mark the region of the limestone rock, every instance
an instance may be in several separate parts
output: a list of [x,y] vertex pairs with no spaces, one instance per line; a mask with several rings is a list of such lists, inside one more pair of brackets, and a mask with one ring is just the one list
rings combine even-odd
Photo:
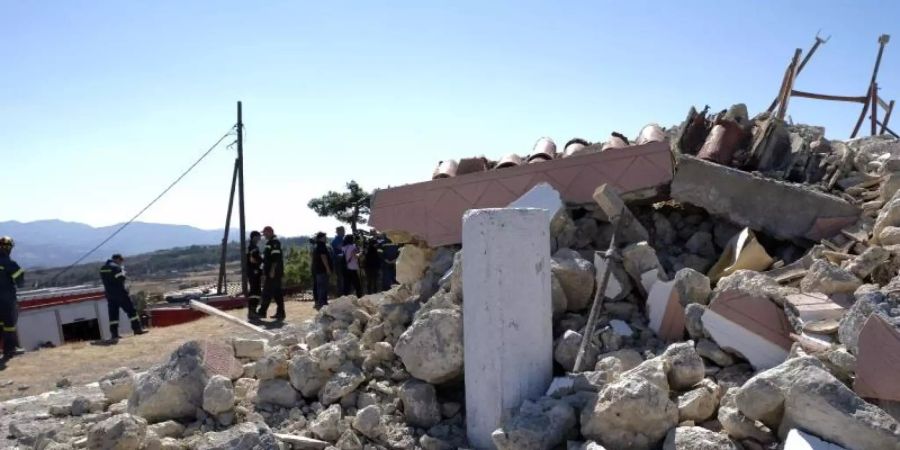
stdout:
[[234,382],[234,391],[236,400],[241,400],[248,399],[251,394],[255,396],[255,393],[259,385],[259,381],[255,379],[251,378],[240,378]]
[[[567,330],[557,342],[554,349],[554,360],[558,363],[568,372],[573,371],[579,349],[582,339],[582,335],[574,331]],[[596,362],[596,358],[599,351],[593,343],[588,343],[585,355],[585,363],[584,368],[591,368]]]
[[363,450],[362,444],[359,438],[353,430],[347,429],[340,437],[335,445],[338,449],[343,450]]
[[341,406],[337,404],[333,404],[317,416],[316,420],[310,423],[309,429],[317,437],[323,440],[331,442],[336,442],[340,437],[341,432],[339,427],[342,414]]
[[593,370],[598,373],[602,380],[607,383],[615,381],[620,375],[640,365],[643,361],[642,356],[636,351],[632,349],[625,349],[603,354],[598,356],[598,361]]
[[235,338],[232,343],[233,344],[235,357],[240,358],[244,358],[256,360],[264,356],[266,351],[267,343],[266,339],[251,339]]
[[276,450],[280,448],[274,434],[266,426],[257,423],[245,422],[219,432],[213,432],[207,433],[191,445],[191,448],[198,450]]
[[742,447],[737,443],[733,441],[726,435],[721,433],[717,433],[701,427],[695,426],[688,426],[686,427],[678,427],[671,429],[667,435],[663,446],[663,450],[742,450]]
[[288,364],[286,351],[277,351],[268,354],[259,359],[256,363],[255,368],[255,377],[261,381],[277,378],[287,378],[288,372]]
[[718,406],[720,389],[718,385],[711,380],[705,379],[698,384],[696,388],[681,395],[678,399],[679,422],[692,421],[699,423],[705,421],[714,415]]
[[399,393],[399,397],[403,405],[404,415],[407,423],[411,425],[427,429],[439,423],[441,419],[441,413],[434,386],[417,380],[409,380],[402,385]]
[[622,252],[623,264],[628,275],[646,291],[648,289],[641,284],[643,274],[656,270],[658,274],[665,274],[655,251],[647,242],[640,242],[640,243],[629,245]]
[[234,405],[235,399],[234,389],[231,380],[226,377],[219,375],[212,376],[204,389],[203,396],[203,410],[213,415],[223,413],[232,409]]
[[354,391],[366,379],[361,370],[351,363],[347,363],[335,374],[328,381],[320,391],[320,400],[325,405],[329,405],[339,400],[346,395]]
[[704,231],[700,231],[693,234],[687,241],[684,246],[690,253],[710,258],[717,256],[712,234]]
[[807,292],[820,292],[825,294],[848,293],[853,293],[856,289],[862,285],[862,281],[849,271],[822,260],[816,260],[809,269],[806,276],[801,281],[800,286],[802,291]]
[[848,271],[860,279],[864,279],[871,275],[873,271],[883,264],[887,263],[891,256],[890,252],[882,247],[872,246],[867,249],[861,254],[854,259],[850,261],[846,268]]
[[106,398],[108,403],[117,403],[122,400],[128,399],[134,389],[135,375],[134,371],[126,367],[122,367],[106,375],[99,380],[99,386],[101,390]]
[[696,350],[699,355],[708,359],[722,367],[726,367],[734,364],[735,362],[734,358],[729,354],[723,350],[714,342],[708,339],[700,339],[696,345]]
[[552,311],[554,317],[558,317],[564,314],[568,309],[568,302],[565,291],[564,291],[560,282],[556,275],[551,272],[551,289]]
[[382,409],[377,405],[370,405],[358,410],[352,422],[353,429],[354,428],[365,436],[371,439],[376,439],[380,432]]
[[166,421],[148,426],[148,432],[151,432],[160,438],[181,437],[185,429],[183,425],[175,421]]
[[706,306],[696,303],[686,304],[685,311],[685,327],[689,336],[693,339],[702,339],[709,336],[704,328],[702,322],[702,317],[706,310]]
[[714,301],[716,294],[730,290],[737,290],[756,297],[766,297],[780,305],[784,305],[786,296],[792,294],[797,293],[797,289],[782,286],[771,277],[765,274],[751,270],[738,270],[731,274],[720,279],[716,285],[711,302]]
[[395,354],[400,358],[408,372],[415,377],[433,384],[445,382],[458,377],[462,374],[463,366],[463,342],[462,317],[459,310],[432,310],[420,317],[401,335],[395,346]]
[[565,441],[567,435],[578,424],[574,409],[563,401],[547,398],[543,398],[536,402],[525,400],[513,417],[499,429],[493,432],[491,437],[498,450],[539,450],[553,448]]
[[256,401],[257,404],[269,404],[276,405],[288,408],[295,406],[300,400],[300,395],[287,380],[276,378],[261,381],[258,387]]
[[694,303],[705,305],[709,303],[709,299],[712,291],[710,285],[710,281],[708,277],[702,273],[690,268],[685,268],[678,271],[674,278],[675,283],[674,288],[678,292],[680,302],[685,306],[689,304]]
[[331,377],[331,372],[321,367],[319,361],[307,353],[301,353],[296,355],[291,359],[288,372],[291,385],[297,390],[301,392],[303,396],[309,398],[316,397]]
[[431,250],[427,248],[414,245],[405,245],[400,250],[400,254],[396,264],[396,279],[400,284],[413,285],[423,277],[427,268],[428,268],[431,256]]
[[588,308],[592,299],[594,284],[594,268],[592,263],[586,260],[576,251],[569,249],[560,249],[552,256],[551,271],[557,278],[566,294],[568,311],[580,311]]
[[900,191],[896,191],[890,199],[881,209],[873,227],[872,234],[876,239],[872,239],[877,243],[884,229],[888,227],[893,227],[900,226]]
[[878,240],[881,244],[885,246],[896,245],[900,244],[900,227],[894,226],[888,226],[882,230]]
[[143,418],[128,414],[120,414],[97,423],[91,426],[88,433],[87,447],[94,450],[131,450],[139,448],[146,434],[147,428],[147,422]]
[[166,363],[152,368],[136,380],[134,389],[128,401],[128,412],[142,417],[152,423],[166,420],[193,417],[197,409],[202,408],[203,392],[210,377],[217,374],[233,379],[238,378],[243,370],[239,361],[234,358],[231,346],[205,341],[189,341],[174,351]]
[[668,398],[669,387],[665,369],[665,364],[661,359],[647,360],[639,366],[624,374],[616,381],[606,386],[599,394],[594,404],[587,407],[581,412],[581,431],[585,437],[611,448],[626,450],[648,450],[656,448],[664,438],[669,429],[676,425],[678,418],[677,406]]
[[[620,262],[613,262],[609,270],[609,276],[605,293],[606,301],[620,301],[625,299],[631,292],[633,288],[628,274]],[[598,252],[594,254],[594,262],[596,273],[595,281],[598,289],[609,264],[608,259],[604,253]]]
[[722,427],[729,435],[735,439],[751,439],[766,444],[771,443],[776,441],[775,437],[770,429],[763,424],[747,417],[738,409],[735,402],[735,398],[739,388],[735,387],[727,390],[720,403],[717,417]]
[[825,440],[853,449],[900,449],[900,424],[881,409],[864,401],[827,371],[819,360],[814,357],[791,358],[780,365],[756,375],[740,388],[735,399],[738,409],[749,418],[759,420],[778,430],[783,439],[791,428],[803,429]]
[[667,361],[670,366],[668,374],[668,382],[670,387],[674,390],[683,390],[689,388],[702,380],[705,375],[705,369],[703,361],[699,354],[695,351],[693,341],[678,343],[669,346],[660,358]]

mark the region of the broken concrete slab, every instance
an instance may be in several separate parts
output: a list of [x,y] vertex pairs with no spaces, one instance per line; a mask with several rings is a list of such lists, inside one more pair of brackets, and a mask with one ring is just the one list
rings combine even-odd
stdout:
[[777,238],[784,239],[802,238],[812,240],[819,240],[839,233],[841,229],[856,222],[860,213],[859,209],[841,198],[804,188],[799,185],[778,181],[705,161],[686,155],[678,155],[677,160],[677,170],[671,186],[671,196],[677,201],[701,207],[711,214],[727,218],[737,224],[766,232]]
[[552,320],[550,281],[550,244],[546,210],[538,209],[486,209],[468,211],[463,219],[463,238],[467,255],[484,255],[479,258],[463,257],[464,323],[464,357],[467,434],[472,445],[489,449],[493,443],[491,436],[505,418],[526,399],[536,399],[544,393],[551,382],[553,373]]
[[776,366],[787,358],[792,344],[790,337],[791,328],[782,310],[767,298],[748,294],[735,290],[726,290],[717,294],[701,318],[704,327],[714,341],[723,349],[739,354],[749,361],[755,369],[760,370]]
[[671,281],[657,281],[651,288],[647,298],[647,306],[649,322],[649,327],[662,339],[669,342],[674,342],[682,340],[685,330],[685,317],[684,308],[681,303],[679,292],[675,288],[675,280]]
[[548,212],[549,227],[552,237],[560,232],[566,223],[565,205],[562,200],[558,191],[549,184],[545,182],[536,185],[521,196],[509,204],[507,208],[532,208],[543,209]]
[[853,387],[855,392],[863,398],[892,401],[900,401],[900,385],[897,381],[897,376],[900,372],[900,330],[878,314],[871,314],[859,335],[858,342],[859,351],[857,359],[855,383]]

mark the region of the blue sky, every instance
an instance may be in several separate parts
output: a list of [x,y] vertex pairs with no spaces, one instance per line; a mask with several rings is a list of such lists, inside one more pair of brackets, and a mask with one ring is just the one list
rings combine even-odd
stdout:
[[[721,110],[736,102],[746,102],[752,115],[766,107],[776,93],[794,47],[809,48],[818,29],[830,36],[797,80],[798,90],[862,96],[871,73],[880,33],[892,34],[879,75],[882,98],[900,98],[900,3],[835,1],[671,2],[393,1],[389,2],[65,1],[0,1],[0,129],[4,188],[0,220],[64,219],[100,226],[123,221],[139,210],[234,123],[235,101],[244,101],[248,226],[257,228],[267,224],[288,235],[334,228],[331,220],[318,218],[305,206],[309,198],[356,178],[366,189],[426,180],[438,160],[482,154],[496,158],[511,152],[527,153],[537,138],[550,135],[560,145],[575,135],[599,142],[615,130],[633,137],[645,123],[678,124],[692,104]],[[223,226],[234,151],[221,147],[141,219],[214,228]],[[795,121],[825,125],[828,137],[846,138],[859,112],[858,105],[793,99],[788,113]]]

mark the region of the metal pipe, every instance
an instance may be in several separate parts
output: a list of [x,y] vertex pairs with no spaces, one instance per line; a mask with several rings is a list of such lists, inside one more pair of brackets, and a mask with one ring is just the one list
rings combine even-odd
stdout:
[[883,123],[881,125],[881,129],[879,134],[884,134],[888,123],[891,117],[892,111],[896,102],[892,99],[886,108],[885,107],[886,111]]

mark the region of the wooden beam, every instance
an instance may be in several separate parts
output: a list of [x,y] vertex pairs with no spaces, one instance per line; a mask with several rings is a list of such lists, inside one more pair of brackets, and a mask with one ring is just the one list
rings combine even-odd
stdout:
[[232,323],[242,326],[259,334],[269,339],[275,337],[275,333],[269,331],[233,316],[218,309],[197,301],[195,300],[190,300],[189,305],[192,309],[203,312],[207,314],[216,316]]
[[876,135],[878,130],[877,125],[878,104],[877,99],[878,84],[876,82],[872,84],[870,93],[871,97],[872,114],[871,115],[871,126],[870,131],[872,136]]
[[889,104],[885,107],[886,113],[885,111],[885,116],[883,121],[881,124],[880,134],[885,134],[887,126],[891,117],[892,112],[894,108],[895,102],[894,100],[891,100]]
[[793,85],[797,75],[799,60],[802,50],[798,48],[795,52],[788,70],[788,74],[785,80],[785,83],[782,89],[782,96],[776,117],[783,120],[785,116],[793,88]]

